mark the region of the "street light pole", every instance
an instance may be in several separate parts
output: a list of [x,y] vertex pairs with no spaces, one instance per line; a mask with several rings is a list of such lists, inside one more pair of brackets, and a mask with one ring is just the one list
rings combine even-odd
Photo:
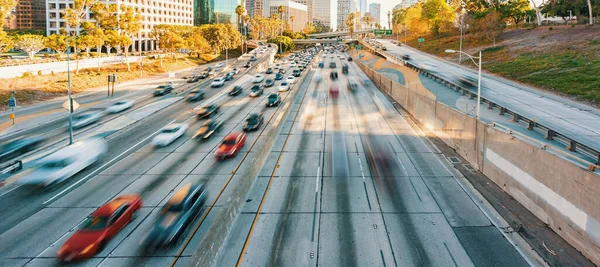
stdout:
[[461,12],[460,30],[460,39],[459,50],[461,53],[459,53],[459,64],[463,63],[462,62],[462,46],[463,30],[463,13]]
[[71,81],[70,68],[70,64],[69,49],[70,51],[69,42],[70,31],[69,29],[68,22],[67,24],[67,38],[66,42],[67,50],[67,62],[68,84],[68,90],[69,112],[69,145],[73,145],[73,133],[72,122],[73,106],[73,102],[71,94]]
[[[482,53],[483,52],[479,51],[479,57],[474,57],[464,52],[460,51],[456,51],[451,49],[446,49],[445,52],[448,53],[456,53],[463,54],[470,58],[474,64],[478,66],[478,74],[477,95],[477,104],[476,109],[477,107],[476,114],[476,118],[479,119],[480,117],[480,113],[481,93],[481,82],[482,62]],[[478,62],[479,63],[475,62],[474,58],[478,58]]]

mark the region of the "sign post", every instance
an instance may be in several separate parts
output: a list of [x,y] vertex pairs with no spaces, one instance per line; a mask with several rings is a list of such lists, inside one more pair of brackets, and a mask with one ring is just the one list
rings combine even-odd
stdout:
[[[117,80],[117,75],[115,74],[109,74],[108,77],[108,96],[114,96],[114,87]],[[111,92],[111,81],[112,83],[112,95]]]
[[16,105],[17,107],[17,102],[15,96],[14,98],[15,93],[13,90],[11,93],[11,97],[8,101],[8,104],[11,109],[11,113],[9,116],[10,119],[12,119],[12,125],[14,125],[15,121],[15,116],[14,112]]
[[418,39],[418,46],[420,49],[420,44],[424,42],[425,40],[425,39],[421,37],[419,38]]

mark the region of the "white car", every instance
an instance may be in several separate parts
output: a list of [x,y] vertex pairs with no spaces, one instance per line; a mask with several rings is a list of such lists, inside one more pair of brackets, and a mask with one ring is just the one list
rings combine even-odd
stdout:
[[295,82],[295,77],[293,76],[288,76],[286,79],[286,81],[290,84],[294,84]]
[[220,62],[216,64],[215,67],[216,68],[220,68],[224,66],[224,63]]
[[118,113],[125,110],[130,108],[134,105],[136,101],[134,100],[127,100],[123,101],[120,101],[113,104],[106,109],[106,112],[109,113]]
[[329,55],[331,56],[329,57],[333,59],[334,57],[334,55]]
[[274,69],[279,69],[281,66],[281,64],[277,63],[276,65],[275,63]]
[[259,83],[263,82],[264,78],[265,77],[261,74],[257,74],[253,79],[253,83]]
[[432,63],[428,62],[424,62],[417,67],[421,68],[421,69],[432,73],[436,73],[437,72],[438,66]]
[[320,72],[316,72],[314,76],[315,82],[317,82],[317,83],[322,81],[323,80],[323,76]]
[[38,165],[33,170],[17,182],[24,185],[37,185],[48,186],[68,179],[97,161],[106,153],[107,149],[106,142],[100,138],[91,138],[76,142],[57,151],[43,158],[38,161]]
[[287,64],[288,62],[288,60],[283,60],[282,62],[283,64]]
[[214,79],[212,83],[211,82],[211,87],[220,87],[224,85],[225,79],[224,77],[220,77],[215,79]]
[[239,73],[239,69],[237,68],[233,68],[231,72],[235,73],[233,74],[238,74]]
[[284,82],[286,81],[282,82],[278,87],[278,90],[279,92],[283,92],[288,91],[290,87],[288,82]]
[[290,67],[295,67],[298,65],[294,62],[291,62],[290,65]]
[[95,111],[93,112],[88,112],[77,115],[73,118],[73,122],[72,127],[76,129],[84,127],[88,125],[96,122],[100,120],[104,114],[102,114],[104,113],[99,111]]
[[167,146],[180,137],[184,135],[188,127],[188,125],[184,123],[179,124],[173,124],[169,125],[162,129],[160,133],[152,139],[152,144],[156,146]]

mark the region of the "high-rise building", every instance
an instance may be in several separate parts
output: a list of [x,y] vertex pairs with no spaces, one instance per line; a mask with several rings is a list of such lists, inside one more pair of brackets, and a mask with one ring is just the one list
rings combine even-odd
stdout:
[[[133,41],[131,51],[149,50],[153,50],[157,48],[155,40],[150,36],[154,25],[162,24],[179,25],[193,25],[193,0],[118,0],[103,0],[102,3],[131,6],[140,14],[142,26],[138,36],[132,38]],[[63,17],[62,12],[69,7],[73,6],[73,0],[46,0],[46,12],[45,16],[47,21],[46,30],[47,35],[57,33],[62,29],[66,29],[66,21]],[[91,20],[89,12],[84,15],[84,20]],[[77,29],[70,29],[71,32]]]
[[19,29],[42,30],[46,30],[46,7],[45,0],[19,0],[14,10],[11,15],[13,16],[14,20],[13,25],[11,25],[11,28]]
[[245,6],[247,13],[250,17],[251,19],[255,17],[257,14],[262,16],[266,16],[263,13],[264,8],[263,7],[266,3],[268,7],[268,1],[270,0],[245,0]]
[[332,19],[334,16],[335,6],[336,4],[334,0],[313,0],[312,7],[312,21],[315,26],[321,25],[327,27],[331,30],[335,29],[336,25],[336,21]]
[[370,12],[372,17],[375,19],[375,23],[377,23],[381,24],[381,17],[380,19],[381,13],[381,4],[377,3],[371,3],[369,6],[369,12]]
[[346,24],[345,23],[346,19],[350,13],[352,13],[356,11],[356,2],[353,0],[338,0],[337,7],[337,29],[340,30],[347,30]]
[[368,9],[367,4],[367,0],[359,0],[359,7],[358,11],[362,12],[360,13],[362,14],[366,14],[364,13],[368,12],[367,7]]
[[307,8],[307,22],[313,20],[313,4],[315,0],[292,0],[295,2],[306,6]]
[[[237,20],[237,15],[235,12],[236,7],[241,4],[245,3],[244,0],[194,0],[194,21],[193,25],[199,26],[197,25],[216,23],[224,23],[233,24],[236,28],[238,27]],[[169,0],[172,1],[181,1],[179,0]]]
[[[293,30],[297,32],[302,30],[305,26],[308,21],[308,7],[305,5],[297,3],[293,1],[287,0],[271,0],[269,8],[270,13],[269,16],[278,13],[278,8],[281,6],[285,7],[286,11],[280,16],[284,21],[288,21]],[[295,17],[293,22],[289,21],[291,16]]]

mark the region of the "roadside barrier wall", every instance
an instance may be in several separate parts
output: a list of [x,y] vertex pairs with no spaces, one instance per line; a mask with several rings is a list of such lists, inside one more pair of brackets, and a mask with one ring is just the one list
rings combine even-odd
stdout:
[[418,91],[419,87],[414,88],[404,86],[380,74],[357,60],[357,64],[374,83],[403,107],[416,119],[464,157],[474,168],[480,171],[544,222],[563,238],[596,264],[600,266],[600,175],[556,153],[551,153],[547,148],[492,124],[487,124],[445,104],[435,100],[434,96]]

